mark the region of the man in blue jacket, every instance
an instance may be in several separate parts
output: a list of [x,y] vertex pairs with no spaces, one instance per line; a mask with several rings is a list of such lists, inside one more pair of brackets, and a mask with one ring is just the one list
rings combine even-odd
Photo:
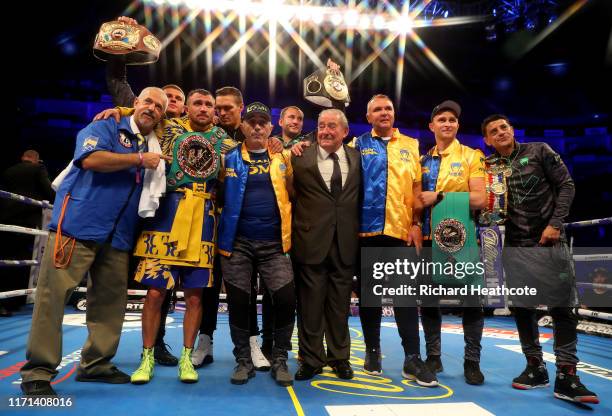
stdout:
[[242,129],[246,135],[245,142],[225,155],[223,170],[224,183],[222,197],[225,201],[219,227],[218,250],[222,256],[221,265],[228,298],[230,330],[237,365],[231,379],[232,384],[244,384],[255,375],[250,346],[249,306],[252,288],[251,279],[254,269],[258,272],[272,298],[272,309],[274,321],[271,374],[280,386],[292,386],[293,380],[286,364],[293,331],[296,299],[291,262],[287,254],[291,245],[291,204],[289,200],[292,173],[289,150],[282,153],[270,153],[268,149],[268,139],[272,130],[270,110],[263,103],[255,102],[246,107]]
[[57,191],[47,245],[38,279],[36,300],[26,354],[27,362],[21,369],[22,381],[21,388],[26,395],[57,395],[49,383],[58,373],[56,369],[61,359],[64,306],[70,295],[88,271],[91,278],[87,295],[87,320],[89,335],[81,353],[81,360],[75,380],[116,384],[129,383],[130,377],[115,367],[111,361],[118,347],[127,297],[128,252],[132,249],[138,222],[138,208],[142,187],[143,169],[155,169],[164,156],[147,151],[147,143],[157,139],[153,129],[161,119],[167,106],[166,94],[160,88],[150,87],[144,89],[135,101],[135,112],[132,116],[93,122],[78,133],[72,167]]

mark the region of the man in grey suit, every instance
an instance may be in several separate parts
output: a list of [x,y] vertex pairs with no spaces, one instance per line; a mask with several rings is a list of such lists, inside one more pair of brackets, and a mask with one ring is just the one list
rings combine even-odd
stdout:
[[[350,342],[348,319],[353,272],[358,252],[359,200],[361,184],[360,156],[358,151],[343,144],[343,139],[348,135],[348,122],[343,112],[335,108],[321,111],[318,121],[317,144],[305,149],[302,156],[292,158],[295,193],[293,227],[293,257],[297,263],[296,287],[298,294],[298,318],[300,366],[295,376],[295,380],[307,380],[319,373],[324,365],[329,364],[340,378],[349,379],[354,376],[348,360],[350,353]],[[327,354],[323,345],[324,335],[327,343]]]

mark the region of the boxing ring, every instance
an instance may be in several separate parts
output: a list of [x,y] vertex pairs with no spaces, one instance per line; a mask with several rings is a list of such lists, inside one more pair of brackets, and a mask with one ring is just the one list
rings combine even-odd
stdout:
[[[578,334],[579,374],[583,382],[600,396],[601,404],[592,407],[577,405],[554,399],[551,387],[529,391],[511,389],[511,381],[525,366],[513,317],[501,315],[485,316],[481,367],[486,379],[483,386],[468,386],[463,379],[463,335],[460,317],[444,315],[442,331],[442,359],[445,370],[438,375],[440,387],[425,388],[402,378],[403,351],[394,320],[387,309],[382,323],[381,340],[383,359],[383,374],[379,376],[366,375],[362,370],[365,348],[358,316],[349,317],[351,336],[351,361],[355,374],[354,380],[339,380],[327,366],[322,374],[309,381],[295,383],[290,387],[278,387],[268,372],[260,372],[244,386],[234,386],[229,381],[234,364],[227,316],[221,304],[214,340],[214,362],[198,370],[201,381],[188,386],[178,381],[176,367],[156,366],[153,381],[143,386],[75,382],[74,378],[87,332],[84,310],[66,305],[63,332],[63,355],[57,378],[52,383],[61,398],[70,399],[70,403],[32,406],[15,400],[21,397],[19,368],[25,363],[25,352],[32,312],[30,304],[9,318],[0,318],[0,411],[4,414],[32,415],[44,411],[39,407],[55,407],[52,411],[67,415],[88,413],[92,415],[123,414],[154,416],[171,413],[183,415],[365,415],[387,416],[396,415],[481,415],[612,414],[612,402],[606,394],[612,387],[612,340],[602,328],[611,326],[612,314],[580,308],[576,312],[582,317],[597,318],[580,324],[602,326],[596,330],[587,328]],[[32,302],[37,273],[47,231],[0,224],[3,237],[8,233],[24,233],[36,236],[37,242],[31,259],[15,260],[0,260],[0,268],[31,267],[30,288],[0,293],[0,300],[16,296],[28,296]],[[126,311],[119,349],[114,361],[120,369],[130,374],[138,366],[141,343],[140,313],[135,309]],[[180,301],[175,311],[168,316],[165,339],[175,354],[181,349],[183,309]],[[553,334],[542,310],[540,339],[550,375],[554,376]],[[0,190],[0,196],[39,206],[48,213],[52,205]],[[612,217],[597,220],[566,224],[568,230],[612,224]],[[297,334],[294,333],[289,362],[290,372],[297,370]],[[129,289],[129,297],[142,297],[147,291]],[[594,259],[612,260],[606,253]],[[353,298],[352,312],[355,316],[358,309]],[[80,286],[75,292],[86,293],[86,288]],[[580,261],[594,260],[582,257]]]

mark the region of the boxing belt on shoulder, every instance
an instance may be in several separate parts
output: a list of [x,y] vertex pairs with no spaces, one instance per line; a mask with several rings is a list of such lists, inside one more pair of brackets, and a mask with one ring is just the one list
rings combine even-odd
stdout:
[[[477,243],[475,222],[471,215],[469,204],[469,192],[449,192],[444,194],[444,198],[432,209],[432,259],[434,266],[432,277],[434,283],[449,286],[482,285],[483,277],[476,266],[480,259],[480,252]],[[460,279],[457,275],[460,269],[463,275]],[[465,267],[470,264],[469,269]]]
[[173,148],[173,159],[170,168],[167,172],[167,191],[173,191],[185,184],[194,183],[204,183],[210,179],[216,178],[220,167],[220,157],[223,135],[223,131],[216,127],[214,127],[206,132],[190,132],[183,134],[176,139]]

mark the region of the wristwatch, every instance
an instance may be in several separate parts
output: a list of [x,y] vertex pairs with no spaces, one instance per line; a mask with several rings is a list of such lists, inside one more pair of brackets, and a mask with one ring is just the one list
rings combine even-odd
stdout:
[[444,198],[444,193],[445,192],[441,191],[437,193],[436,203],[437,203],[441,202]]

